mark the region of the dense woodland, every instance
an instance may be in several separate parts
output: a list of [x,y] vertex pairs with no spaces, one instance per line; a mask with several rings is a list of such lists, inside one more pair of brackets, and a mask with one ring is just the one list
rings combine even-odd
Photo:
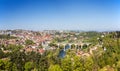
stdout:
[[[1,44],[0,47],[1,48],[4,48],[6,50],[10,50],[11,52],[4,53],[2,50],[3,49],[0,49],[0,71],[5,71],[3,70],[12,71],[120,71],[120,32],[112,32],[104,36],[102,39],[100,36],[98,41],[96,38],[96,36],[99,37],[96,34],[92,35],[91,34],[88,36],[92,38],[88,41],[94,42],[96,45],[96,42],[101,45],[102,45],[102,49],[100,46],[96,51],[93,51],[93,55],[86,57],[76,56],[75,53],[70,50],[67,51],[67,56],[66,54],[65,58],[60,58],[59,59],[58,54],[60,50],[61,49],[53,50],[55,51],[49,50],[48,50],[42,55],[39,53],[33,52],[29,52],[27,53],[23,51],[20,51],[20,49],[25,48],[21,45],[12,45],[4,46],[4,44]],[[28,40],[27,39],[26,44],[30,44],[33,43],[32,41]],[[0,38],[4,38],[7,36],[0,36]],[[95,36],[93,38],[90,36]]]

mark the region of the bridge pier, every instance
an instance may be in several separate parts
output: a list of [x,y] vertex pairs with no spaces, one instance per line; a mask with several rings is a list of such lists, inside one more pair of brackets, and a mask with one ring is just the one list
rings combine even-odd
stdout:
[[73,44],[69,44],[70,49],[71,49],[71,45]]
[[81,49],[82,49],[84,44],[81,44]]
[[63,44],[64,50],[65,52],[65,44]]
[[75,44],[75,49],[77,49],[77,44]]
[[60,46],[60,44],[56,44],[58,45],[58,50]]

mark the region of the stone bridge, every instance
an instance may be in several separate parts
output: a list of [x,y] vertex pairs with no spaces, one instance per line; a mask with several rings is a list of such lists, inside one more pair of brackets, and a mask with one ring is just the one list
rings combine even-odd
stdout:
[[72,45],[74,45],[75,49],[82,49],[84,45],[87,45],[88,46],[92,43],[57,43],[58,48],[60,48],[60,44],[61,45],[65,46],[63,47],[65,52],[66,46],[70,48],[71,49],[72,49]]

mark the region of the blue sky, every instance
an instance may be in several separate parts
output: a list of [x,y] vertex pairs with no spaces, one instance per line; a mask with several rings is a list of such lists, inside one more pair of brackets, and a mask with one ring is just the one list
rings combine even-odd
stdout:
[[118,0],[0,0],[0,29],[19,29],[38,30],[83,30],[87,31],[94,30],[98,31],[115,30],[120,30],[120,1]]

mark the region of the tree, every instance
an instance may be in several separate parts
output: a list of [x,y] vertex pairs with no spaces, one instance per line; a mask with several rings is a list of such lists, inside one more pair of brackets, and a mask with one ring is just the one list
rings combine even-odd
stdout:
[[35,43],[31,40],[27,39],[28,40],[25,40],[26,45],[31,45]]
[[[100,71],[117,71],[108,65],[99,70]],[[119,70],[118,69],[118,71],[119,71]]]
[[26,62],[24,67],[25,69],[25,71],[31,71],[32,70],[34,66],[33,62]]
[[62,70],[63,68],[63,71],[72,71],[72,63],[71,58],[67,57],[63,59],[61,65]]
[[49,69],[47,70],[50,71],[62,71],[62,70],[59,65],[50,65]]
[[39,65],[39,71],[48,71],[49,65],[49,64],[48,60],[47,55],[43,54],[45,55],[42,55],[38,63]]
[[118,71],[120,70],[120,61],[118,61],[116,66]]
[[9,60],[4,60],[5,68],[4,66],[5,70],[11,70],[12,68],[12,62],[7,61]]
[[22,48],[24,47],[21,45],[17,45],[13,44],[15,45],[11,44],[7,46],[6,49],[9,50],[13,51],[14,52],[18,51]]
[[93,61],[91,57],[89,57],[85,59],[84,62],[84,70],[87,71],[92,71],[93,65]]
[[5,67],[3,60],[0,59],[0,70],[4,70],[4,65]]
[[12,70],[10,71],[18,71],[17,67],[15,63],[13,63],[12,66]]
[[0,48],[0,58],[3,58],[4,57],[4,53]]
[[11,62],[7,59],[3,60],[0,60],[0,70],[4,70],[9,71],[7,70],[12,71],[17,71],[17,69],[16,65]]
[[73,65],[74,71],[83,71],[83,66],[81,58],[77,56],[75,56],[74,59],[74,64]]
[[18,70],[23,71],[24,70],[24,66],[26,61],[25,57],[25,53],[24,52],[16,51],[18,52],[13,52],[11,53],[10,60],[11,62],[16,64]]

